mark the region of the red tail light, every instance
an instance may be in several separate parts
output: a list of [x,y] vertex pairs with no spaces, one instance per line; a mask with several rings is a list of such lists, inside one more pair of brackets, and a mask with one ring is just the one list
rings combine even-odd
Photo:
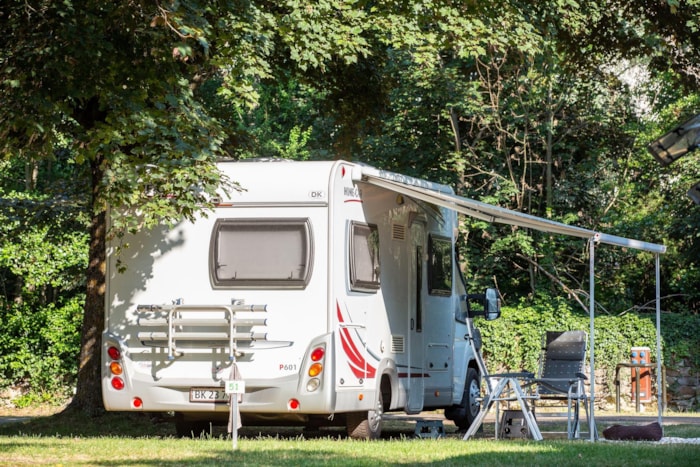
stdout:
[[[125,387],[125,383],[123,379],[118,375],[122,375],[123,371],[122,365],[119,361],[121,358],[121,352],[119,348],[115,346],[110,346],[107,351],[109,358],[113,360],[109,365],[110,371],[113,377],[110,381],[113,388],[117,390],[121,390]],[[136,403],[135,401],[132,401],[132,405]]]
[[111,346],[108,349],[108,356],[113,360],[119,360],[121,357],[121,352],[117,347]]
[[315,362],[317,362],[324,358],[325,353],[325,349],[322,347],[317,347],[312,351],[311,356],[311,360]]
[[122,378],[118,377],[115,377],[111,379],[111,384],[113,388],[117,390],[121,390],[124,388],[125,384]]

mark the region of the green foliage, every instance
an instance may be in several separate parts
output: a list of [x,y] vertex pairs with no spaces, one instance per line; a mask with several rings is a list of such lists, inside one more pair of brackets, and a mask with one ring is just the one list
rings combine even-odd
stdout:
[[[85,283],[84,271],[88,260],[85,205],[79,202],[80,184],[71,187],[62,183],[51,183],[51,177],[37,179],[35,190],[18,192],[8,190],[2,194],[0,214],[0,331],[0,386],[20,386],[25,392],[15,403],[19,405],[40,402],[53,402],[63,399],[69,391],[75,377],[77,367]],[[57,175],[67,169],[62,158],[55,158],[49,171]],[[0,178],[11,179],[16,169],[9,163],[0,174]]]
[[362,35],[367,19],[367,13],[362,9],[356,7],[356,0],[320,0],[311,4],[305,1],[287,0],[284,6],[289,10],[279,21],[279,30],[282,40],[289,49],[291,59],[299,64],[301,69],[314,68],[324,69],[334,56],[347,64],[356,62],[359,56],[369,53],[367,41]]
[[[579,330],[590,331],[590,319],[588,314],[573,310],[570,304],[561,298],[539,295],[533,300],[523,300],[517,306],[503,307],[501,319],[493,321],[481,321],[477,323],[483,337],[483,352],[489,371],[536,371],[544,333],[549,330]],[[650,347],[652,355],[656,356],[656,318],[654,313],[627,313],[620,316],[598,315],[594,318],[595,346],[595,366],[597,370],[604,370],[609,392],[614,393],[613,386],[616,364],[629,361],[631,347]],[[684,361],[691,364],[696,369],[700,368],[700,357],[696,350],[700,345],[700,319],[698,315],[663,314],[661,318],[662,353],[663,363],[669,369]]]
[[83,300],[80,296],[64,302],[39,306],[35,303],[5,304],[0,308],[0,386],[22,384],[34,398],[52,397],[57,394],[65,394],[73,384],[77,368],[77,353],[79,349]]
[[687,314],[664,314],[661,321],[662,329],[662,335],[664,339],[665,363],[671,367],[685,359],[689,361],[696,369],[700,368],[700,352],[697,351],[700,347],[700,320],[696,314],[691,315]]
[[641,57],[649,61],[651,71],[662,75],[672,70],[676,76],[675,81],[687,90],[696,89],[700,84],[698,64],[698,51],[700,50],[698,4],[696,0],[681,2],[672,0],[649,3],[645,0],[613,0],[604,2],[598,1],[578,2],[584,5],[586,14],[580,23],[581,27],[562,37],[562,42],[572,53],[570,66],[580,66],[590,61],[593,56],[597,60],[605,60],[610,63]]
[[[0,303],[8,316],[15,316],[16,306],[40,316],[53,305],[74,302],[85,282],[80,273],[86,263],[87,225],[112,205],[111,235],[194,217],[211,205],[212,195],[219,189],[235,190],[235,180],[222,180],[213,163],[220,158],[279,157],[298,159],[347,158],[453,185],[459,194],[528,213],[615,234],[667,244],[668,252],[662,259],[663,311],[698,313],[700,301],[700,213],[684,194],[700,174],[700,158],[688,157],[661,169],[646,151],[647,143],[699,110],[698,2],[590,1],[523,2],[519,1],[461,2],[439,0],[363,2],[353,0],[210,2],[191,0],[161,3],[85,1],[7,0],[0,16],[0,229]],[[498,285],[508,305],[543,294],[586,296],[588,253],[585,242],[465,218],[462,229],[471,282],[478,287]],[[604,247],[596,250],[597,313],[645,312],[655,294],[653,256]],[[529,356],[517,363],[513,349],[502,348],[504,363],[532,364],[529,324],[522,323],[524,335],[513,344]],[[539,299],[519,305],[540,326],[551,305]],[[89,300],[88,316],[102,317],[99,300]],[[90,265],[99,260],[102,244],[94,243]],[[624,79],[623,71],[642,69],[634,80]],[[611,359],[615,340],[629,333],[609,337]],[[688,355],[690,350],[678,347],[677,355]]]
[[84,230],[86,217],[83,206],[57,195],[39,195],[23,192],[9,192],[3,197],[0,215],[0,280],[4,291],[0,303],[19,303],[34,300],[36,305],[42,306],[57,299],[73,297],[85,284],[84,272],[87,262],[87,234]]
[[67,291],[74,290],[80,285],[84,283],[83,271],[87,262],[87,236],[85,232],[60,231],[50,236],[50,226],[39,226],[23,231],[22,236],[13,238],[14,241],[3,241],[0,253],[0,267],[6,267],[11,274],[22,278],[22,295],[31,295],[48,287]]
[[260,100],[257,107],[243,115],[235,124],[239,126],[237,133],[238,143],[234,149],[236,157],[241,159],[256,158],[281,158],[297,160],[326,159],[330,148],[323,144],[319,144],[317,140],[323,140],[321,134],[327,122],[320,114],[325,96],[323,92],[301,82],[296,78],[281,74],[281,79],[274,81],[267,81],[259,85]]

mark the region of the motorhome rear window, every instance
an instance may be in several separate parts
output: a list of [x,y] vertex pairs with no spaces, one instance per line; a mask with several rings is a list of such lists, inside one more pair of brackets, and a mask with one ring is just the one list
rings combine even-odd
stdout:
[[452,244],[450,239],[436,236],[430,234],[429,239],[428,278],[429,293],[432,295],[447,296],[451,295],[452,287]]
[[377,227],[376,225],[353,222],[350,225],[350,271],[350,285],[353,290],[373,292],[380,288],[379,240]]
[[312,244],[312,230],[308,219],[266,219],[262,220],[220,219],[215,223],[210,250],[210,271],[213,284],[218,287],[305,287],[310,278],[313,251]]

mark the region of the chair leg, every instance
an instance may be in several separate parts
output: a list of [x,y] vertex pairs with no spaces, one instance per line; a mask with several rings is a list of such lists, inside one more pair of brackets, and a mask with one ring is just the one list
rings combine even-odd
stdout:
[[580,407],[581,399],[576,399],[574,410],[573,430],[571,433],[570,439],[578,439],[580,436]]
[[528,403],[525,395],[517,381],[513,378],[512,383],[512,388],[519,403],[524,417],[532,435],[534,440],[542,440],[543,438],[536,421],[533,410]]
[[[580,439],[580,404],[583,403],[587,415],[587,408],[585,405],[585,396],[582,397],[583,391],[582,383],[579,381],[577,385],[577,389],[576,393],[572,393],[570,388],[567,400],[568,411],[567,424],[567,435],[568,439]],[[572,399],[576,399],[573,402],[573,421],[572,418]]]
[[490,392],[486,396],[482,401],[479,413],[468,429],[463,438],[463,440],[467,440],[473,436],[482,424],[484,419],[494,403],[498,404],[498,400],[507,383],[507,379],[502,378]]
[[574,403],[573,409],[574,415],[574,419],[572,422],[572,396],[570,393],[567,399],[567,438],[572,439],[574,438],[578,423],[577,417],[577,413],[578,405]]

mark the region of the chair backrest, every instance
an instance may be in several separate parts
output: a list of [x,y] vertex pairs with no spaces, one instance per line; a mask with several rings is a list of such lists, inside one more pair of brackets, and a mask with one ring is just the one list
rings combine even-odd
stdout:
[[[583,372],[585,362],[587,337],[585,331],[547,331],[544,340],[543,352],[539,379],[557,379],[576,378],[577,373]],[[539,390],[540,394],[567,394],[570,384],[566,381],[552,381],[546,386],[540,386]]]

